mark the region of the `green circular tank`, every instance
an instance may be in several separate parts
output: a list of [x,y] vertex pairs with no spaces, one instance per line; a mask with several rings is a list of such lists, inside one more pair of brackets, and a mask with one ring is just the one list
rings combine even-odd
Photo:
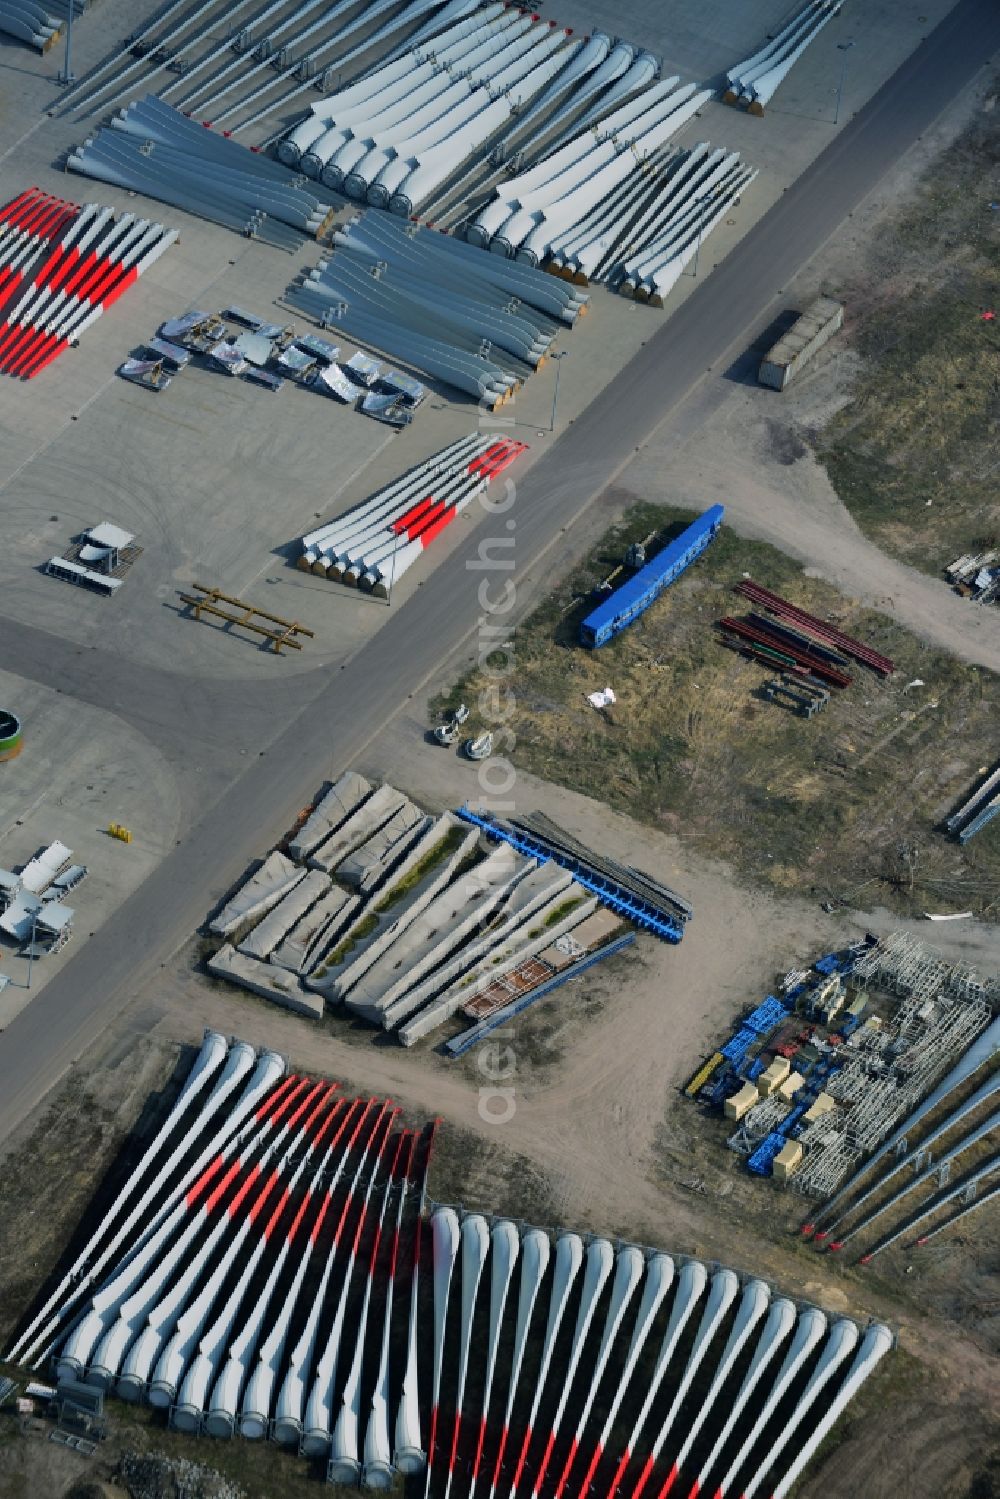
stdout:
[[0,762],[14,758],[20,753],[22,746],[22,734],[20,721],[16,715],[9,711],[0,709]]

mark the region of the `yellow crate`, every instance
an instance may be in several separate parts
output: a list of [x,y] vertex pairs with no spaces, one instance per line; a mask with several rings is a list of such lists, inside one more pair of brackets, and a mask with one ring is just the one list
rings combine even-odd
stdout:
[[715,1052],[695,1074],[685,1089],[686,1096],[694,1097],[699,1090],[724,1060],[722,1052]]

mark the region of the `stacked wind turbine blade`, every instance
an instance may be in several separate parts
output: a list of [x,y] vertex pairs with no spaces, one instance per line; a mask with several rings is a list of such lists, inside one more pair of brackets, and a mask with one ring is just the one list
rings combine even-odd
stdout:
[[516,118],[520,110],[549,85],[579,48],[579,43],[567,43],[567,35],[550,23],[537,21],[526,37],[531,49],[519,56],[516,43],[500,51],[495,60],[501,65],[495,72],[490,59],[485,75],[475,80],[475,87],[448,114],[407,141],[397,157],[380,171],[369,193],[369,200],[406,218],[414,214],[475,153]]
[[752,113],[760,114],[795,63],[821,30],[841,10],[842,0],[811,0],[781,31],[754,54],[727,71],[728,88],[723,97],[726,103],[742,102],[749,105]]
[[344,1271],[335,1313],[322,1353],[316,1363],[311,1387],[305,1411],[301,1451],[311,1457],[324,1455],[329,1451],[333,1433],[333,1401],[347,1306],[380,1162],[385,1153],[396,1112],[386,1102],[379,1113],[363,1159],[343,1206],[340,1221],[335,1232],[335,1243],[339,1242],[366,1157],[374,1148],[375,1159],[360,1206],[353,1238]]
[[[102,1219],[72,1265],[9,1352],[9,1357],[27,1364],[46,1346],[61,1322],[65,1320],[92,1279],[109,1262],[140,1212],[145,1210],[154,1196],[161,1179],[160,1174],[144,1189],[137,1208],[126,1214],[123,1224],[117,1222],[131,1202],[152,1166],[159,1160],[170,1140],[174,1138],[175,1154],[167,1158],[166,1174],[178,1150],[174,1132],[182,1122],[186,1126],[179,1149],[182,1155],[214,1110],[204,1100],[196,1112],[194,1105],[214,1077],[216,1081],[209,1097],[222,1098],[216,1075],[227,1061],[228,1045],[220,1034],[206,1029],[201,1048],[173,1108],[149,1144],[146,1151],[122,1187],[110,1212]],[[246,1046],[240,1057],[248,1069],[254,1059],[252,1049]],[[118,1223],[115,1234],[109,1238],[110,1230]],[[198,1120],[192,1132],[192,1119]]]
[[553,246],[547,269],[580,282],[593,278],[607,280],[623,294],[661,306],[686,265],[696,256],[711,230],[741,196],[758,174],[739,159],[739,154],[700,143],[691,149],[662,158],[656,162],[652,182],[630,195],[626,185]]
[[[492,53],[521,35],[530,23],[498,5],[462,20],[433,42],[433,51],[416,52],[327,101],[326,128],[301,158],[302,171],[321,178],[329,186],[339,188],[354,167],[376,149],[376,142],[388,153],[397,141],[407,142],[409,130],[419,128],[420,119],[434,119],[463,95],[466,76],[482,66]],[[363,175],[354,179],[351,195],[364,199],[367,184]]]
[[[54,16],[33,0],[0,0],[0,32],[25,42],[44,53],[53,45],[64,27],[65,19],[61,16]],[[83,0],[72,0],[75,15],[79,15],[84,7]]]
[[300,249],[306,237],[322,234],[335,199],[319,186],[306,191],[302,181],[281,164],[208,130],[151,96],[133,103],[70,155],[69,169],[138,192],[289,251]]
[[[272,0],[261,13],[252,18],[244,30],[246,42],[234,58],[231,39],[221,42],[186,69],[183,78],[160,90],[160,97],[164,99],[219,57],[229,57],[225,65],[184,95],[178,106],[189,113],[196,107],[211,118],[223,107],[229,115],[286,78],[302,76],[326,51],[339,49],[355,30],[370,25],[374,10],[363,11],[348,24],[336,26],[332,34],[320,37],[332,24],[357,7],[358,0],[340,0],[331,6],[323,0],[305,0],[263,35],[249,35],[285,7],[285,0]],[[414,0],[374,32],[368,33],[354,51],[338,59],[335,66],[340,73],[354,58],[382,44],[427,12],[439,12],[425,27],[431,32],[444,23],[440,0]],[[239,100],[225,103],[233,89],[259,74],[270,75],[267,82]],[[283,108],[287,100],[270,101],[254,118],[271,111],[279,102]],[[472,9],[473,0],[459,0],[462,10]],[[303,52],[299,50],[314,37],[318,39]],[[291,36],[286,35],[292,27],[300,27]],[[253,120],[246,120],[238,129],[244,129]],[[296,48],[294,63],[289,54]],[[306,68],[301,67],[305,56],[308,60]]]
[[495,151],[508,160],[527,141],[563,140],[560,128],[569,119],[594,120],[655,79],[659,67],[654,57],[598,32],[579,40],[496,0],[475,9],[454,0],[435,19],[361,79],[317,104],[277,146],[279,158],[330,185],[378,206],[392,206],[407,217],[418,202],[425,213],[437,205],[459,200],[475,180],[483,187],[495,174],[490,158]]
[[[318,77],[310,76],[310,69],[317,67],[330,46],[339,48],[349,33],[369,23],[378,14],[392,7],[396,0],[388,0],[387,4],[377,3],[329,43],[322,43],[281,71],[280,80],[293,84],[278,98],[269,100],[253,113],[232,127],[235,134],[254,126],[267,116],[286,115],[289,103],[304,92],[318,86],[324,93],[331,79],[335,84],[345,73],[352,77],[352,65],[370,51],[373,43],[409,25],[416,16],[427,12],[427,0],[412,0],[411,7],[385,24],[370,36],[366,36],[347,53],[325,61]],[[450,0],[434,16],[416,31],[405,45],[410,46],[445,29],[454,20],[468,14],[476,8],[476,0]],[[241,107],[246,107],[266,91],[267,83],[239,102]],[[400,50],[398,46],[390,50],[383,62],[396,58]]]
[[489,247],[494,254],[515,255],[518,260],[535,266],[546,257],[555,238],[575,226],[604,197],[641,168],[644,162],[682,128],[711,96],[708,91],[697,92],[687,84],[652,108],[635,123],[635,133],[624,150],[621,141],[603,141],[563,173],[551,179],[507,219]]
[[522,264],[484,256],[466,242],[423,225],[401,223],[394,216],[378,213],[365,213],[344,226],[341,243],[356,247],[376,260],[420,276],[422,280],[450,288],[466,284],[482,298],[505,307],[515,301],[572,327],[578,316],[586,310],[589,299],[585,292],[553,283],[550,277]]
[[125,213],[115,221],[113,209],[91,204],[77,211],[74,205],[58,204],[53,210],[41,206],[45,226],[40,236],[29,228],[15,229],[11,237],[12,259],[5,289],[8,302],[30,273],[20,271],[25,257],[43,247],[48,251],[19,298],[8,306],[0,330],[0,370],[30,380],[89,328],[177,238],[176,232]]
[[298,567],[338,581],[367,588],[384,598],[390,586],[416,561],[432,540],[527,447],[524,443],[478,434],[459,440],[335,520],[304,537]]
[[[471,166],[459,177],[452,176],[422,205],[425,216],[441,222],[464,221],[468,214],[459,215],[459,206],[488,189],[498,174],[498,162],[509,163],[519,159],[525,150],[553,140],[564,120],[579,115],[588,99],[610,92],[608,85],[626,71],[635,55],[632,45],[621,41],[612,47],[611,38],[598,30],[578,43],[569,43],[559,54],[564,63],[551,82],[527,109],[521,110],[509,127],[500,131],[495,141],[484,141]],[[652,77],[659,66],[651,58]]]
[[445,11],[435,17],[436,36],[410,45],[403,57],[385,61],[372,74],[319,104],[279,147],[279,156],[291,164],[301,161],[304,171],[353,197],[410,216],[493,139],[521,126],[521,112],[535,101],[548,100],[550,105],[578,80],[573,64],[586,52],[592,68],[600,52],[540,17],[492,3],[470,14],[468,5],[447,6],[449,25],[442,29]]
[[21,193],[0,211],[0,308],[11,299],[21,282],[32,274],[43,251],[80,211],[80,205],[52,197],[37,188],[31,188]]
[[498,275],[487,258],[464,249],[432,231],[393,225],[387,216],[371,212],[334,235],[335,253],[287,293],[287,301],[325,326],[336,327],[354,339],[476,397],[491,407],[502,403],[542,361],[556,333],[555,317],[571,323],[585,307],[586,298],[571,288],[561,289],[543,274]]
[[[116,1379],[118,1394],[137,1400],[148,1385],[151,1372],[168,1336],[175,1331],[193,1288],[209,1267],[217,1277],[219,1269],[217,1252],[233,1234],[232,1225],[245,1205],[250,1207],[250,1194],[258,1173],[250,1169],[221,1214],[217,1210],[227,1198],[225,1177],[211,1191],[194,1189],[187,1199],[188,1221],[184,1231],[164,1253],[155,1268],[119,1307],[118,1316],[91,1356],[88,1379],[109,1384]],[[278,1110],[269,1121],[266,1115],[226,1174],[234,1183],[276,1126]],[[331,1089],[320,1084],[309,1093],[312,1112],[306,1115],[307,1127],[329,1106]],[[318,1133],[317,1140],[339,1115],[343,1101],[335,1100]],[[296,1140],[297,1150],[287,1145],[276,1168],[280,1172],[302,1148],[302,1139]],[[255,1163],[263,1170],[284,1130],[269,1143]],[[293,1172],[288,1179],[289,1192],[295,1187],[297,1176]],[[174,1274],[183,1264],[184,1272],[174,1281]],[[305,1150],[307,1158],[314,1146],[311,1140]]]
[[[361,1403],[362,1370],[372,1294],[377,1282],[380,1249],[391,1195],[395,1186],[399,1194],[399,1212],[402,1212],[403,1187],[412,1153],[412,1138],[404,1132],[397,1137],[395,1154],[384,1186],[380,1209],[372,1242],[355,1340],[354,1355],[341,1393],[339,1410],[332,1427],[328,1480],[337,1483],[357,1482],[362,1472]],[[384,1430],[374,1442],[376,1462],[389,1466],[387,1420]],[[383,1343],[388,1358],[388,1338]]]
[[[304,159],[329,131],[336,128],[337,118],[366,112],[367,102],[379,94],[383,95],[383,104],[387,106],[431,77],[435,58],[496,19],[504,9],[498,0],[471,15],[438,29],[433,48],[423,48],[424,31],[416,33],[402,54],[389,54],[372,70],[365,72],[358,81],[313,104],[304,117],[294,125],[277,146],[277,157],[291,167],[299,165],[312,176],[318,173],[316,162],[327,159],[314,157],[309,166]],[[440,12],[435,25],[445,22],[445,13]]]
[[[297,1443],[306,1458],[325,1458],[328,1480],[387,1490],[398,1473],[423,1476],[424,1495],[527,1495],[571,1499],[619,1493],[783,1499],[841,1413],[892,1346],[891,1331],[772,1297],[766,1284],[722,1267],[565,1232],[556,1241],[539,1229],[436,1205],[424,1224],[429,1160],[436,1124],[417,1137],[396,1127],[398,1108],[377,1098],[345,1100],[330,1081],[284,1073],[281,1058],[209,1031],[174,1106],[119,1189],[75,1262],[9,1350],[7,1360],[34,1366],[55,1352],[56,1374],[169,1410],[172,1428]],[[399,1250],[404,1241],[414,1247],[409,1295],[399,1294]]]
[[[235,0],[220,17],[217,0],[203,0],[192,9],[185,9],[184,0],[173,0],[147,26],[130,37],[126,52],[113,55],[67,93],[65,109],[107,109],[138,86],[157,87],[164,98],[185,86],[183,108],[198,102],[199,113],[230,115],[291,78],[309,88],[325,70],[324,56],[341,49],[352,35],[361,31],[364,40],[353,51],[335,59],[338,69],[412,25],[419,15],[438,8],[442,0],[414,0],[400,11],[397,0],[378,0],[362,7],[361,0],[301,0],[290,12],[285,0],[274,0],[253,11],[250,0]],[[369,25],[380,12],[397,11],[386,24],[372,33]],[[221,58],[230,59],[191,88],[191,81]],[[229,96],[263,74],[266,80],[234,100]],[[259,114],[284,105],[284,99],[271,99]],[[467,10],[476,0],[461,0]],[[295,86],[288,98],[301,91]]]
[[709,91],[696,91],[693,85],[678,86],[677,76],[658,81],[602,119],[594,129],[575,133],[572,139],[530,169],[507,182],[469,228],[468,241],[504,256],[514,256],[534,267],[582,222],[593,221],[596,208],[606,200],[612,209],[625,182],[658,156],[667,141],[676,134],[711,96]]
[[[374,0],[345,25],[338,27],[331,37],[320,37],[332,19],[338,19],[353,8],[357,0],[341,0],[338,4],[311,21],[278,50],[276,57],[255,55],[244,77],[244,82],[263,74],[261,82],[220,110],[218,96],[202,102],[201,108],[218,124],[230,119],[233,115],[248,108],[281,83],[305,76],[331,48],[339,48],[347,38],[397,6],[397,0]],[[237,132],[268,113],[279,102],[272,98],[247,119],[233,127]],[[352,58],[368,50],[370,43],[367,39],[341,60],[344,66]],[[426,9],[426,4],[416,0],[416,11]],[[397,28],[391,22],[380,31],[393,31]],[[293,49],[297,55],[291,60]]]

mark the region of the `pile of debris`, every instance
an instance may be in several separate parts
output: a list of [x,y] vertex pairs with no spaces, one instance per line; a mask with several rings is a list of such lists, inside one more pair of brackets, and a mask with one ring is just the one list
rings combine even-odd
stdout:
[[977,603],[996,602],[1000,597],[1000,548],[992,548],[978,554],[967,554],[960,557],[946,568],[946,573],[958,593],[963,597]]

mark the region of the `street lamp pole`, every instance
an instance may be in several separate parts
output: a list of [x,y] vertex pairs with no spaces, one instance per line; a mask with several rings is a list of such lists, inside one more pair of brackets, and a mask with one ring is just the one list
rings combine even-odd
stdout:
[[843,55],[837,92],[834,124],[838,125],[839,121],[848,62],[848,54],[855,44],[853,38],[836,45]]
[[700,254],[704,231],[704,218],[701,212],[703,205],[711,200],[712,194],[704,194],[695,200],[699,210],[699,226],[693,270],[693,277],[697,279]]
[[556,363],[556,376],[551,416],[550,425],[550,431],[555,432],[559,390],[560,372],[561,361],[569,351],[562,351],[551,356]]
[[37,910],[32,915],[31,937],[28,955],[28,971],[26,987],[29,990],[31,986],[31,980],[34,948],[36,936],[37,918]]
[[703,234],[703,229],[700,223],[696,247],[696,251],[692,273],[694,278],[697,279],[701,245]]
[[75,81],[72,69],[72,34],[75,5],[75,0],[67,0],[67,23],[66,44],[63,71],[58,80],[62,85],[68,85]]
[[400,532],[397,528],[394,534],[395,538],[391,558],[390,574],[387,595],[387,607],[391,607],[391,594],[394,580],[396,557],[399,541]]

